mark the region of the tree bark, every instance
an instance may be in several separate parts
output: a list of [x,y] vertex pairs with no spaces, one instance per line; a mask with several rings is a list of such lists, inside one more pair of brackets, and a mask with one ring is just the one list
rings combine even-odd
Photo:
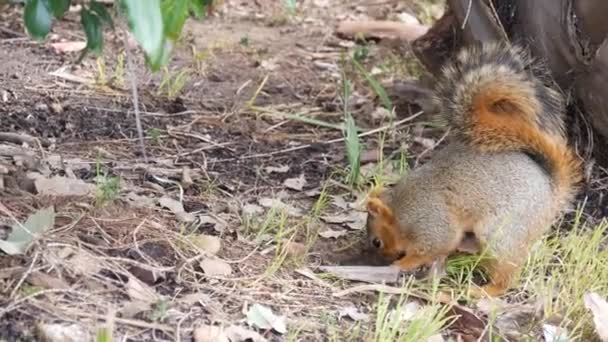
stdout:
[[570,105],[568,115],[572,119],[580,113],[584,120],[573,120],[568,130],[575,135],[585,135],[584,122],[590,122],[594,134],[581,138],[593,141],[595,156],[602,165],[608,166],[608,27],[606,20],[608,16],[608,1],[602,0],[448,0],[448,7],[443,17],[424,35],[414,41],[412,45],[414,52],[431,74],[436,75],[445,61],[453,58],[455,53],[464,46],[498,40],[506,40],[526,46],[530,49],[532,55],[545,61],[549,67],[556,82],[568,97]]

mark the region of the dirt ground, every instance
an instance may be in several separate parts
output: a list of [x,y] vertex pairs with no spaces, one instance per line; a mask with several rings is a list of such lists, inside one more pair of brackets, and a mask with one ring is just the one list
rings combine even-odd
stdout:
[[[0,256],[0,341],[36,341],[41,331],[64,328],[90,337],[102,327],[113,326],[115,338],[127,341],[191,340],[200,326],[237,326],[273,341],[370,340],[378,295],[374,292],[356,292],[336,297],[339,291],[359,284],[320,275],[315,269],[320,265],[334,265],[360,252],[365,218],[360,204],[373,180],[370,176],[353,188],[347,184],[348,162],[341,126],[343,119],[340,89],[342,53],[366,52],[363,65],[390,90],[392,83],[418,77],[419,71],[406,46],[370,42],[361,45],[335,37],[334,27],[341,19],[383,19],[405,11],[428,21],[428,8],[403,2],[315,0],[298,2],[297,13],[290,14],[281,1],[225,1],[212,16],[201,22],[190,20],[168,69],[153,75],[145,68],[141,54],[134,56],[145,141],[147,165],[139,145],[122,34],[107,31],[103,59],[88,56],[77,65],[78,52],[57,51],[53,43],[85,41],[75,14],[54,26],[52,37],[41,43],[25,37],[22,20],[13,10],[0,13],[0,132],[23,132],[40,139],[27,148],[41,160],[44,177],[63,176],[82,180],[94,188],[89,195],[57,196],[29,193],[33,186],[22,164],[5,177],[0,203],[6,226],[12,226],[11,217],[23,222],[29,215],[52,204],[56,213],[53,227],[23,255]],[[379,114],[380,100],[361,74],[345,66],[354,89],[350,109],[357,124],[364,132],[387,126],[379,132],[362,138],[364,171],[371,175],[381,156],[403,162],[407,168],[424,161],[445,131],[424,125],[425,116],[406,121],[421,108],[392,98],[398,106],[395,119]],[[482,332],[479,315],[459,306],[460,316],[468,319],[445,330],[436,340],[475,340]],[[287,331],[251,327],[250,310],[257,303],[286,319]],[[312,123],[293,116],[317,119]],[[363,316],[348,314],[351,307]],[[389,178],[399,172],[386,169]]]

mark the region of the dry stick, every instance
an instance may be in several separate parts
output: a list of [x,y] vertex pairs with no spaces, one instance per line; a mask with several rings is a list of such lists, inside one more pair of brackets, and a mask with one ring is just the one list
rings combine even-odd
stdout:
[[[272,152],[255,154],[241,157],[217,160],[212,162],[218,163],[231,161],[273,156],[275,155],[287,153],[308,148],[315,144],[306,144],[304,145],[290,148]],[[406,118],[391,124],[390,124],[359,134],[358,137],[360,138],[380,132],[384,131],[410,121],[421,115],[424,111],[420,111]],[[331,144],[344,141],[345,139],[344,137],[335,139],[319,143],[320,144],[328,145]]]
[[[362,285],[356,286],[340,291],[333,293],[333,297],[342,297],[354,293],[359,293],[372,291],[400,295],[405,295],[422,299],[428,301],[432,301],[432,299],[429,295],[416,291],[408,290],[410,289],[396,287],[378,284],[372,284],[368,285]],[[444,292],[437,292],[437,299],[439,303],[446,304],[450,304],[453,302],[451,296]]]
[[138,138],[144,161],[147,165],[148,161],[145,146],[143,132],[140,115],[139,108],[138,93],[137,89],[136,78],[133,67],[133,64],[128,43],[128,31],[124,29],[124,40],[125,52],[127,63],[127,67],[129,71],[131,82],[131,87],[133,99],[135,117],[136,119],[136,126],[138,134]]

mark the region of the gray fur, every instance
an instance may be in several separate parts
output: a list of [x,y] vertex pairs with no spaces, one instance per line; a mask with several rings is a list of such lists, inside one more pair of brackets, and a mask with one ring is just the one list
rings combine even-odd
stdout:
[[[423,254],[435,254],[434,248],[444,248],[449,241],[441,241],[454,238],[459,230],[451,221],[446,199],[452,198],[456,204],[464,210],[486,221],[478,221],[476,227],[470,227],[483,245],[487,245],[491,254],[513,262],[521,262],[516,258],[527,256],[527,242],[534,242],[545,232],[549,225],[539,229],[539,225],[546,224],[551,220],[549,216],[554,213],[551,180],[546,172],[526,154],[518,152],[503,152],[483,153],[456,141],[437,152],[427,164],[415,169],[401,179],[389,193],[388,203],[395,214],[404,237],[413,242]],[[511,238],[501,238],[500,234],[509,234]]]

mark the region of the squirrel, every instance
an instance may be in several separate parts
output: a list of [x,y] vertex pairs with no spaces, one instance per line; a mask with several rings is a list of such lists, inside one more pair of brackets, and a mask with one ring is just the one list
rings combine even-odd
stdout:
[[489,279],[487,285],[471,289],[472,296],[501,296],[512,286],[514,279],[518,277],[532,244],[540,239],[562,212],[572,204],[582,178],[582,162],[568,145],[564,127],[565,106],[562,94],[546,84],[548,72],[542,64],[532,59],[525,48],[504,43],[491,43],[466,48],[460,51],[454,61],[442,68],[433,97],[442,117],[455,132],[446,146],[434,154],[428,162],[406,174],[391,188],[379,187],[369,193],[367,203],[367,238],[369,246],[402,270],[413,270],[456,252],[468,236],[472,236],[490,257],[481,261]]

